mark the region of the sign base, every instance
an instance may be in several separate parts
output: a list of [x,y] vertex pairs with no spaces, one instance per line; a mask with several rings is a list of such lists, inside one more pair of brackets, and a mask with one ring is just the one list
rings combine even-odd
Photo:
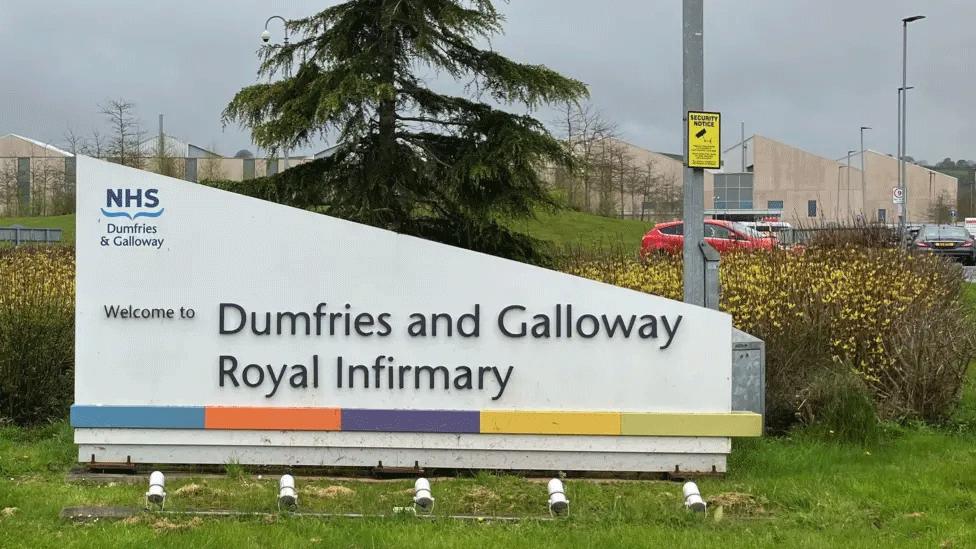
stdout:
[[423,468],[611,472],[726,472],[726,455],[732,450],[729,437],[635,437],[395,433],[224,431],[205,431],[150,429],[120,431],[116,429],[76,429],[75,440],[79,445],[79,462],[121,462],[130,460],[134,463],[219,465],[231,462],[248,465],[278,464],[292,466],[336,467],[373,467],[382,462],[384,467],[411,467],[418,465]]

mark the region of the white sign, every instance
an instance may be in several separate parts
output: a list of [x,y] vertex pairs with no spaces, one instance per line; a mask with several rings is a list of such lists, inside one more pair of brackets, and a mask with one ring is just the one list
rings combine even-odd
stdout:
[[[642,463],[598,464],[623,444],[639,452],[686,453],[711,444],[714,455],[694,466],[723,465],[729,435],[757,434],[758,415],[730,413],[731,319],[726,314],[530,266],[86,158],[78,158],[76,400],[72,413],[81,459],[213,463],[225,462],[336,465],[415,464],[479,467],[545,468],[520,456],[529,448],[549,453],[558,437],[603,440],[584,468],[618,468]],[[427,451],[461,436],[471,447]],[[489,440],[505,459],[483,449]]]
[[892,187],[892,196],[893,204],[904,204],[905,200],[904,199],[904,189],[897,187]]
[[971,235],[976,236],[976,218],[970,217],[964,218],[964,225],[966,229]]

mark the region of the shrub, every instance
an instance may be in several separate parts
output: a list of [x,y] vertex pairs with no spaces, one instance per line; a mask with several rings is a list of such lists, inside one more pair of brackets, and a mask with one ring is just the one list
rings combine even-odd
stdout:
[[72,399],[73,387],[74,333],[74,249],[62,247],[7,249],[0,250],[0,415],[22,425],[44,421],[51,418],[65,418]]
[[812,431],[825,439],[833,439],[867,446],[876,443],[880,437],[881,428],[879,423],[875,404],[870,390],[860,377],[851,371],[846,365],[838,364],[838,369],[827,371],[814,378],[810,384],[801,393],[802,398],[798,411],[798,415],[804,423],[811,426]]
[[[720,273],[722,286],[721,308],[732,315],[734,326],[765,340],[767,352],[767,424],[774,428],[784,428],[797,420],[803,397],[830,372],[836,361],[845,364],[873,396],[879,415],[885,419],[919,419],[934,422],[945,420],[958,402],[966,368],[976,352],[976,338],[961,299],[963,283],[957,266],[937,258],[912,254],[899,249],[847,244],[808,248],[801,253],[781,250],[723,255]],[[650,257],[643,263],[620,255],[595,259],[571,258],[564,263],[564,270],[577,275],[674,299],[681,299],[681,258],[667,254]]]

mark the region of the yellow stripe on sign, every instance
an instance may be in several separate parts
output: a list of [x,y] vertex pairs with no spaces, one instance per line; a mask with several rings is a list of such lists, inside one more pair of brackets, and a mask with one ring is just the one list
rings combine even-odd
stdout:
[[571,435],[621,435],[621,412],[542,412],[482,411],[480,417],[480,433],[505,434],[548,434]]
[[688,436],[751,437],[762,436],[762,415],[750,412],[733,412],[731,413],[623,413],[621,419],[621,434],[633,436]]

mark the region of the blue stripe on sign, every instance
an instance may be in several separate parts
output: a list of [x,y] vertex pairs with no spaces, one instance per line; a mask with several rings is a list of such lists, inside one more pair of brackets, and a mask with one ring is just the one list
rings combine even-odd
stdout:
[[73,405],[71,409],[71,426],[78,428],[148,428],[171,429],[205,429],[205,407],[153,406],[107,406]]

